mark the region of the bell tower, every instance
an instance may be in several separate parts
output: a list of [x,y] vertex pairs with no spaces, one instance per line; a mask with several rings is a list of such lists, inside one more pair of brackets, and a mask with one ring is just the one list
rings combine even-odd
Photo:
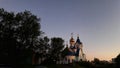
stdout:
[[70,46],[74,46],[75,42],[73,37],[73,33],[71,33],[70,45]]
[[78,34],[77,36],[76,44],[77,48],[77,61],[82,61],[80,60],[85,61],[86,59],[85,54],[83,52],[83,43],[80,41],[79,36]]

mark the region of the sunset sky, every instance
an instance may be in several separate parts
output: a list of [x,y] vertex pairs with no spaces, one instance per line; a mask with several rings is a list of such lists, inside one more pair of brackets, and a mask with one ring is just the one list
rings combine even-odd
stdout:
[[0,8],[3,8],[8,11],[19,12],[21,12],[25,10],[29,10],[30,11],[34,14],[41,18],[41,30],[45,32],[45,36],[46,34],[49,38],[54,37],[62,37],[65,41],[69,41],[72,31],[74,34],[74,38],[76,39],[78,33],[80,37],[80,39],[83,43],[84,47],[83,45],[84,53],[85,53],[88,60],[93,60],[95,56],[97,58],[98,58],[102,60],[109,60],[112,58],[116,57],[120,52],[120,0],[0,0]]

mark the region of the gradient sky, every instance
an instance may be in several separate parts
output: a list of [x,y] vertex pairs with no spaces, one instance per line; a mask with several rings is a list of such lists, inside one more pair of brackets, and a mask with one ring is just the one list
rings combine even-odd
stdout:
[[47,36],[51,38],[52,37],[61,37],[66,40],[64,41],[69,41],[72,31],[74,34],[74,38],[76,39],[78,33],[80,36],[80,38],[83,43],[84,47],[83,45],[84,53],[85,53],[88,60],[93,60],[94,57],[98,58],[102,60],[109,60],[112,58],[116,57],[120,52],[120,11],[120,0],[0,0],[0,8],[3,8],[8,11],[20,12],[25,10],[29,10],[30,11],[34,14],[41,18],[41,26],[42,31],[44,31]]

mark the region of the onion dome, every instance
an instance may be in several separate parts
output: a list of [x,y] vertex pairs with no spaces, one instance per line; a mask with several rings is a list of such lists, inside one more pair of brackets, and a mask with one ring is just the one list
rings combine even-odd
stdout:
[[73,38],[74,37],[71,37],[70,42],[75,42]]
[[70,42],[71,43],[75,42],[73,37],[73,33],[71,33],[71,37]]
[[79,38],[79,36],[77,36],[77,38],[76,43],[81,44],[82,44],[82,43]]

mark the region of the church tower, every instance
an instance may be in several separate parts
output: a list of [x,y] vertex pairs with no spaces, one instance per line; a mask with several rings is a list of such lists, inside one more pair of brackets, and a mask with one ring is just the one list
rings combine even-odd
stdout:
[[84,53],[83,52],[83,43],[80,41],[79,36],[80,35],[77,35],[77,39],[75,45],[77,47],[76,56],[76,61],[85,61],[86,59],[86,57]]
[[73,36],[73,33],[71,33],[70,45],[70,47],[73,47],[75,43]]
[[69,63],[82,61],[86,61],[86,57],[84,53],[83,52],[83,45],[79,38],[79,35],[77,35],[77,37],[76,42],[73,37],[73,33],[71,33],[71,37],[69,41],[70,45],[69,43],[70,46],[68,48],[68,44],[66,44],[66,48],[64,49],[65,57],[65,61],[66,59],[65,63]]

